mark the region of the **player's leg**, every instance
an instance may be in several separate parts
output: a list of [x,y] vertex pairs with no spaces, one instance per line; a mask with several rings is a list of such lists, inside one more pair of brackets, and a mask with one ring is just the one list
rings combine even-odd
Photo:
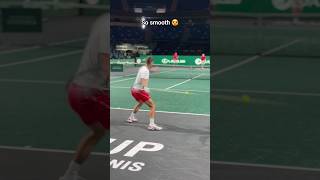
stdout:
[[99,123],[95,123],[93,124],[88,126],[91,130],[87,135],[83,137],[78,147],[75,155],[73,159],[70,163],[64,175],[60,180],[83,179],[77,174],[79,174],[80,168],[85,161],[86,161],[96,144],[103,138],[106,133],[106,129]]
[[201,63],[202,70],[205,68],[206,60],[202,60]]
[[133,122],[137,122],[138,120],[135,115],[136,115],[136,114],[140,109],[143,104],[143,102],[139,102],[134,106],[133,110],[130,115],[127,121],[127,122],[132,123]]
[[139,102],[134,106],[133,113],[136,114],[138,112],[143,104],[143,102]]
[[84,137],[83,138],[80,143],[77,149],[77,152],[75,156],[74,161],[79,164],[83,164],[83,162],[87,159],[95,145],[103,138],[106,133],[106,129],[99,123],[94,123],[96,124],[90,125],[91,132]]
[[139,90],[132,88],[131,90],[131,94],[134,99],[138,102],[133,108],[133,110],[130,115],[128,119],[127,118],[127,122],[131,123],[134,122],[138,121],[136,117],[135,116],[137,112],[138,112],[140,108],[143,104],[143,102],[141,100],[141,96]]
[[156,106],[152,99],[150,98],[149,100],[145,101],[145,104],[148,105],[149,109],[150,107],[149,116],[149,121],[150,119],[148,129],[151,130],[162,130],[162,127],[159,126],[155,124],[155,118],[156,110]]
[[173,66],[176,68],[179,62],[178,59],[175,59],[173,62]]
[[293,23],[295,24],[299,24],[300,22],[299,17],[301,13],[303,10],[303,0],[294,0],[293,3],[292,11],[294,19],[293,18]]
[[82,139],[78,147],[75,155],[73,159],[70,163],[63,177],[60,178],[60,180],[79,180],[84,179],[78,176],[80,169],[81,165],[85,162],[91,152],[93,148],[102,138],[105,134],[109,126],[109,101],[108,92],[104,91],[98,91],[94,89],[89,90],[75,84],[71,84],[68,88],[68,97],[69,103],[72,109],[80,116],[82,121],[90,128],[90,132],[84,137]]

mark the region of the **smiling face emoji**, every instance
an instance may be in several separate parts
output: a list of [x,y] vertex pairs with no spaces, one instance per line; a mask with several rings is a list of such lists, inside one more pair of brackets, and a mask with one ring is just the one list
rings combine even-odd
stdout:
[[179,25],[179,21],[176,19],[172,19],[172,23],[171,21],[172,26],[177,27]]

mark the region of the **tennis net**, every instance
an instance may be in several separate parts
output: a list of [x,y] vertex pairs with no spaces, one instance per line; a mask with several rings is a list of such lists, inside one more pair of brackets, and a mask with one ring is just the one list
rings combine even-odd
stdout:
[[[208,65],[201,67],[203,66],[183,65],[166,65],[160,64],[162,65],[154,65],[150,72],[150,78],[155,79],[179,79],[204,80],[210,80],[210,68]],[[130,62],[126,63],[121,63],[113,62],[115,63],[111,63],[111,75],[117,79],[120,77],[135,77],[139,69],[143,64],[134,63]]]

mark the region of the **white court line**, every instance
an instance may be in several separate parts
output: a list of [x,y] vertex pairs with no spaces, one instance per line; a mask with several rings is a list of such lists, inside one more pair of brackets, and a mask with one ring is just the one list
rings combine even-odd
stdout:
[[[32,47],[27,47],[15,49],[6,50],[2,51],[0,51],[0,55],[13,53],[25,51],[37,49],[43,48],[45,47],[39,46],[30,46]],[[77,39],[64,41],[59,42],[49,43],[48,46],[61,45],[62,45],[75,42],[87,40],[87,38],[81,38]]]
[[[137,77],[133,77],[131,78],[124,79],[113,81],[111,81],[110,84],[111,84],[115,83],[129,80],[134,79]],[[168,71],[170,70],[166,71],[164,71],[157,73],[153,73],[155,74],[159,74],[174,71],[172,70]],[[152,78],[152,73],[151,76]],[[123,77],[125,77],[124,75]]]
[[89,39],[85,37],[81,38],[72,40],[69,40],[58,42],[49,43],[48,45],[51,46],[55,46],[62,45],[66,44],[71,43],[82,41],[86,41]]
[[[173,114],[189,115],[196,116],[203,116],[210,117],[210,114],[202,114],[192,113],[178,112],[162,111],[155,111],[158,113]],[[121,107],[116,108],[114,107],[109,108],[112,110],[121,110],[128,111],[132,111],[132,109],[124,108],[119,108]],[[139,111],[147,112],[150,110],[142,110],[142,109]]]
[[[0,77],[0,82],[4,82],[21,83],[39,84],[50,84],[61,85],[65,85],[66,83],[65,81],[61,81],[47,80],[37,80],[19,79],[1,78]],[[176,89],[171,91],[157,88],[150,88],[150,90],[155,90],[167,92],[182,92],[180,93],[188,92],[205,93],[210,93],[210,91],[193,90],[187,89],[188,90],[180,89]],[[113,86],[111,86],[111,88],[126,89],[130,89],[131,87]]]
[[174,89],[177,91],[185,91],[189,92],[187,91],[191,92],[204,93],[210,93],[209,89],[208,91],[199,90],[185,89]]
[[7,82],[22,83],[43,84],[56,84],[60,85],[62,84],[66,84],[66,82],[62,81],[54,81],[38,80],[33,80],[17,79],[12,79],[0,78],[0,82]]
[[278,95],[282,95],[299,96],[307,96],[316,97],[320,97],[320,93],[313,93],[295,92],[277,91],[272,91],[254,90],[250,90],[232,89],[213,89],[213,91],[220,92],[228,92],[245,93],[263,94]]
[[111,81],[110,84],[111,84],[115,83],[129,80],[137,78],[135,77],[131,77],[133,78],[128,78],[114,81]]
[[[305,96],[316,97],[320,97],[320,93],[316,93],[296,92],[276,91],[251,90],[233,89],[214,89],[211,91],[216,92],[222,92],[241,93],[247,93],[262,94],[279,95],[298,96]],[[38,80],[16,79],[2,78],[1,78],[0,77],[0,82],[4,82],[23,83],[46,84],[50,84],[63,85],[67,83],[63,81]],[[193,90],[187,89],[189,90],[180,89],[176,89],[172,92],[187,92],[210,93],[210,91]],[[128,89],[132,87],[112,86],[111,87],[111,88]],[[164,91],[166,90],[154,88],[149,88],[151,89]],[[168,92],[170,92],[171,91],[167,91]]]
[[138,73],[133,73],[129,74],[121,76],[114,76],[110,78],[112,79],[117,79],[130,76],[136,75]]
[[172,86],[165,88],[165,90],[169,90],[173,88],[186,83],[201,76],[203,75],[201,74],[199,75],[198,75],[190,79],[184,81],[176,84]]
[[211,161],[211,163],[218,165],[228,165],[233,166],[250,167],[262,168],[275,169],[289,170],[300,171],[305,171],[320,172],[320,168],[310,168],[295,166],[291,166],[273,165],[257,164],[249,163],[245,163],[233,162],[215,161]]
[[39,46],[30,46],[32,47],[27,47],[15,49],[13,49],[1,51],[0,52],[1,55],[6,54],[8,54],[12,53],[25,51],[37,49],[42,48]]
[[[0,146],[0,149],[11,150],[27,151],[40,152],[58,153],[70,154],[74,154],[76,152],[72,150],[56,149],[39,148],[28,147],[24,147],[10,146]],[[90,154],[97,156],[106,156],[107,154],[108,153],[97,152],[93,152]]]
[[82,50],[75,50],[77,51],[72,51],[64,53],[57,54],[48,56],[45,56],[38,58],[31,59],[27,60],[19,61],[17,62],[4,64],[0,65],[0,68],[13,66],[17,65],[33,63],[37,62],[50,60],[55,58],[59,58],[61,57],[73,55],[82,53]]
[[[35,80],[19,79],[1,78],[0,77],[0,82],[4,82],[21,83],[39,84],[47,84],[60,85],[64,85],[67,83],[64,81],[60,81],[42,80]],[[150,88],[150,90],[155,90],[167,92],[180,93],[192,92],[209,93],[209,91],[205,91],[189,90],[175,89],[177,90],[167,90],[155,88]],[[132,88],[131,87],[113,86],[111,86],[111,88],[128,89]]]
[[[187,90],[183,89],[174,89],[173,93],[174,92],[177,91],[177,92],[181,91],[179,92],[190,92],[205,93],[210,93],[210,91],[193,90],[185,89]],[[111,86],[111,88],[120,89],[129,89],[132,87],[118,86]],[[171,91],[163,89],[157,88],[148,88],[151,90],[155,90],[169,92]]]
[[261,57],[265,56],[270,54],[281,50],[288,47],[301,41],[301,39],[296,39],[294,40],[289,42],[274,48],[262,53],[261,55],[256,55],[252,57],[246,59],[238,63],[236,63],[232,65],[217,71],[212,74],[212,77],[229,71],[239,67],[243,65],[247,64],[260,58]]

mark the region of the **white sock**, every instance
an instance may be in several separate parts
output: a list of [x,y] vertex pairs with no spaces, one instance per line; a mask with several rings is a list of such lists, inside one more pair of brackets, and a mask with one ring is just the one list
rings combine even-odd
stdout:
[[150,118],[150,123],[148,124],[153,125],[155,124],[155,122],[154,118]]
[[66,176],[71,175],[75,173],[78,173],[80,170],[81,165],[75,162],[76,161],[71,161],[67,170],[65,174]]
[[132,112],[130,116],[130,117],[134,118],[136,113]]

